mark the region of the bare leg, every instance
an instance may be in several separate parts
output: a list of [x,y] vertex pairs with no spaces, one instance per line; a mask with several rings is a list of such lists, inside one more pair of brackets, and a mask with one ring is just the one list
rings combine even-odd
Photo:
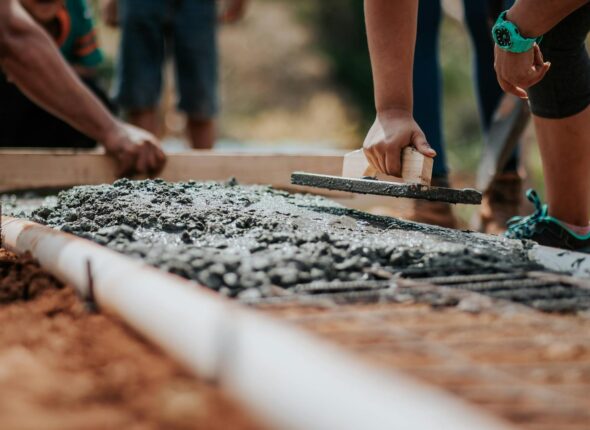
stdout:
[[563,119],[546,119],[535,116],[534,120],[543,164],[545,180],[547,201],[549,205],[549,215],[567,223],[579,226],[587,226],[590,218],[590,106],[579,114]]
[[216,136],[215,123],[213,119],[203,119],[189,118],[187,124],[187,129],[191,144],[194,149],[211,149],[214,145]]
[[150,110],[133,111],[129,112],[128,117],[128,121],[132,124],[136,126],[146,130],[157,136],[160,136],[160,128],[158,115],[156,109],[148,109]]

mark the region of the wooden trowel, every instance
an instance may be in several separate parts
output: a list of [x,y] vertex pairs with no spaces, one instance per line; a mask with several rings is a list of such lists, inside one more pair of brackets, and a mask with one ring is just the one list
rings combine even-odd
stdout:
[[365,156],[362,149],[344,155],[342,176],[332,176],[301,172],[294,172],[291,177],[291,183],[295,185],[308,186],[355,193],[381,195],[394,197],[429,200],[451,203],[474,204],[481,204],[482,194],[474,189],[455,189],[430,186],[432,174],[433,162],[432,158],[424,156],[413,147],[406,147],[402,153],[402,177],[399,178],[378,173]]

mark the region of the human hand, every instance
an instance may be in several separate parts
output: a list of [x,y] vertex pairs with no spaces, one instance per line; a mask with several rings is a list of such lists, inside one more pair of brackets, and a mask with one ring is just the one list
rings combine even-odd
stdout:
[[225,4],[220,17],[220,21],[227,24],[233,23],[237,21],[243,17],[246,10],[247,0],[226,0]]
[[114,157],[118,164],[118,176],[123,177],[130,176],[134,174],[144,174],[153,175],[159,172],[163,167],[167,159],[158,144],[157,139],[150,133],[144,130],[128,124],[119,123],[117,128],[105,139],[104,146],[108,154]]
[[509,52],[495,46],[495,61],[494,65],[499,83],[502,89],[506,92],[527,100],[529,98],[525,90],[539,83],[545,76],[551,66],[550,62],[544,62],[543,56],[537,43],[533,48],[526,52],[518,54]]
[[118,8],[118,0],[101,0],[101,14],[104,21],[107,26],[113,27],[117,27],[119,23]]
[[392,110],[379,113],[364,142],[363,147],[365,155],[372,166],[381,173],[392,176],[401,177],[401,164],[402,150],[406,147],[412,145],[422,154],[431,158],[436,156],[436,152],[429,145],[423,132],[415,121],[411,113],[400,110]]

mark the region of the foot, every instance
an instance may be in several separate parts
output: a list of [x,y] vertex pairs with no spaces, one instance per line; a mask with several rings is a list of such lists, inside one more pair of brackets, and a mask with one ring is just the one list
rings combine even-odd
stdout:
[[535,212],[531,215],[524,217],[515,217],[508,222],[508,230],[504,236],[513,239],[529,239],[534,241],[541,245],[565,249],[579,252],[590,253],[590,234],[583,236],[578,235],[569,228],[563,223],[557,219],[548,215],[548,205],[542,204],[540,199],[534,190],[527,190],[527,198],[535,205]]
[[479,213],[479,219],[476,219],[472,226],[474,230],[489,234],[502,234],[506,229],[506,224],[511,218],[520,213],[522,187],[523,179],[515,172],[511,172],[502,174],[495,178],[489,188],[484,194],[482,204]]

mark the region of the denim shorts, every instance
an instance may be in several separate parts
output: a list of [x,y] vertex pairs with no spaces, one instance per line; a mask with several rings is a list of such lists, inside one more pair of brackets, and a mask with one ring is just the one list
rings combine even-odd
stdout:
[[530,88],[528,92],[532,112],[539,117],[554,119],[566,118],[581,112],[590,105],[590,58],[586,46],[586,40],[590,27],[590,2],[575,11],[564,19],[545,35],[540,45],[545,61],[551,61],[551,67],[543,80],[538,84]]
[[218,110],[218,70],[216,31],[217,15],[215,0],[119,0],[119,16],[122,33],[117,69],[116,92],[116,100],[124,110],[132,110],[153,109],[158,105],[162,88],[163,67],[166,59],[170,57],[174,61],[178,98],[178,108],[192,117],[202,119],[214,118]]

